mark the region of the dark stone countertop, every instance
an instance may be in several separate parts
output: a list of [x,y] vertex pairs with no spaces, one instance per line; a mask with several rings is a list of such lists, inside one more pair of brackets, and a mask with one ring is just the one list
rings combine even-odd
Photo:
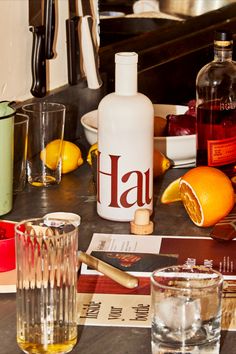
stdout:
[[[84,251],[88,246],[93,233],[96,232],[125,234],[130,232],[130,228],[129,223],[124,223],[109,221],[100,218],[96,212],[96,202],[95,189],[90,168],[86,163],[74,172],[63,176],[61,184],[47,188],[41,188],[33,187],[28,184],[23,192],[14,197],[14,201],[13,210],[8,214],[0,218],[17,221],[28,218],[36,217],[40,217],[49,212],[61,211],[78,213],[82,219],[79,235],[79,248]],[[142,328],[88,327],[79,326],[79,340],[77,345],[71,353],[92,354],[151,354],[150,341],[150,329]],[[165,174],[164,178],[159,178],[154,181],[154,205],[155,207],[153,216],[154,226],[154,235],[179,235],[186,236],[190,235],[207,236],[209,233],[209,229],[199,228],[194,225],[190,220],[180,202],[164,205],[160,203],[160,196],[165,187],[173,180],[183,174],[187,170],[181,169],[171,169]],[[0,354],[16,354],[21,353],[16,344],[15,305],[15,294],[0,294],[0,312],[1,316],[0,327],[0,337],[1,343],[0,350]],[[236,337],[233,332],[222,332],[222,345],[221,354],[236,354]]]

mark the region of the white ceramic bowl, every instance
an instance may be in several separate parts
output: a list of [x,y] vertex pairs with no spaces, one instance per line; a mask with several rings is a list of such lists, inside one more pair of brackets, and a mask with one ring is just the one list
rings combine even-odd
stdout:
[[97,142],[97,110],[92,110],[94,111],[91,111],[82,116],[81,121],[81,123],[84,129],[85,136],[89,144],[92,145]]
[[[177,136],[159,137],[154,137],[154,147],[160,151],[172,161],[174,165],[179,167],[195,163],[196,155],[196,134],[192,135]],[[97,142],[97,110],[94,110],[83,115],[81,119],[81,123],[84,128],[85,136],[87,140],[91,145]],[[155,115],[160,116],[165,118],[169,114],[182,114],[186,112],[188,108],[187,106],[174,105],[158,104],[154,104],[154,109]]]
[[[194,164],[196,160],[196,135],[194,134],[192,135],[173,136],[161,137],[154,137],[154,147],[160,151],[172,161],[174,165],[179,167],[190,164]],[[183,114],[187,111],[188,107],[187,106],[173,105],[158,104],[154,104],[154,109],[155,115],[160,116],[165,118],[169,114]]]

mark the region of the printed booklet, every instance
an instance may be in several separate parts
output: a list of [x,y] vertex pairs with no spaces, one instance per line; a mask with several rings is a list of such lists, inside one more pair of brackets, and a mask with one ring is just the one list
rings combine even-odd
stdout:
[[151,305],[150,286],[150,273],[158,268],[178,264],[204,265],[219,271],[224,275],[223,307],[222,330],[236,330],[236,242],[219,242],[207,237],[201,237],[161,236],[157,235],[147,236],[140,236],[117,234],[101,234],[95,233],[87,250],[91,255],[139,278],[139,286],[135,289],[127,289],[114,282],[86,265],[82,263],[78,283],[78,323],[88,325],[146,327],[150,327],[150,309]]

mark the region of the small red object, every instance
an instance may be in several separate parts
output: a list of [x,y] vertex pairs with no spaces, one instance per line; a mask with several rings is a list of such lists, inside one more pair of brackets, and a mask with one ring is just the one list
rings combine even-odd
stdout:
[[0,272],[4,272],[9,271],[13,269],[15,269],[15,238],[14,233],[15,235],[14,226],[15,228],[15,223],[10,221],[0,221]]
[[195,134],[196,132],[196,119],[193,115],[185,114],[170,114],[166,116],[167,122],[167,135],[170,136],[178,136]]

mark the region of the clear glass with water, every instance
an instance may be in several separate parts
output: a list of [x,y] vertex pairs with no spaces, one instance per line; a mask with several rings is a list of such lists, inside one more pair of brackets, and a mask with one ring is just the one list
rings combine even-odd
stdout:
[[221,301],[223,277],[220,273],[211,269],[199,266],[184,266],[172,266],[154,271],[151,277],[152,309],[152,354],[159,354],[181,353],[191,354],[218,354],[221,326]]
[[77,341],[76,302],[78,228],[70,223],[62,220],[57,220],[57,226],[51,226],[49,221],[45,219],[32,219],[23,221],[16,225],[17,278],[17,342],[20,348],[26,353],[32,354],[41,353],[45,354],[47,353],[58,354],[66,353],[72,350]]

